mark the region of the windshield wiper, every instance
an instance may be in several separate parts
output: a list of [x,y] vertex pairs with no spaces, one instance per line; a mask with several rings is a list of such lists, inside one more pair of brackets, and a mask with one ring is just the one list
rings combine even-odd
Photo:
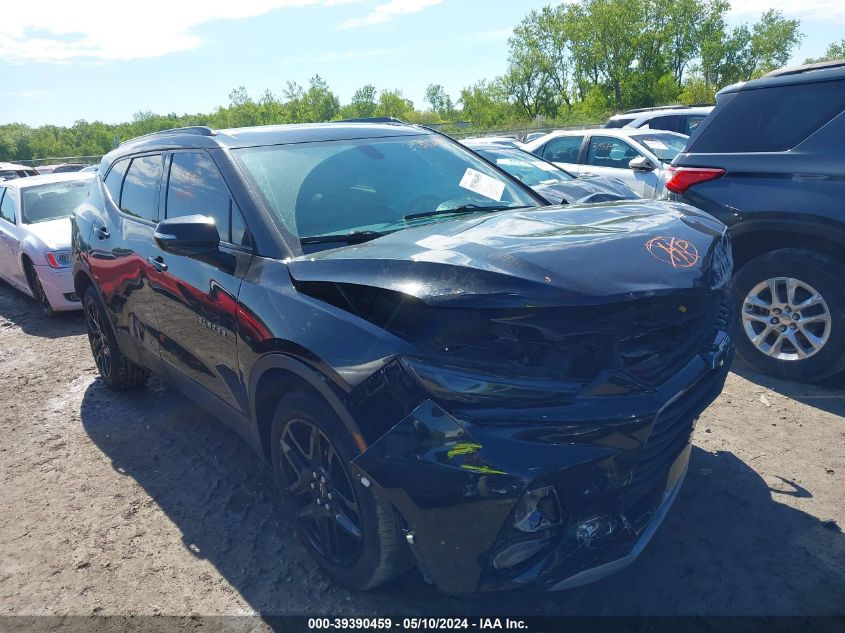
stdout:
[[354,231],[344,234],[304,237],[299,241],[303,244],[319,244],[334,243],[359,244],[379,238],[388,234],[380,232],[366,230],[368,231]]
[[491,212],[496,211],[522,209],[531,207],[524,205],[518,206],[500,205],[492,206],[468,204],[458,207],[412,214],[403,217],[405,221],[444,215],[452,215],[472,213],[483,211],[487,211]]

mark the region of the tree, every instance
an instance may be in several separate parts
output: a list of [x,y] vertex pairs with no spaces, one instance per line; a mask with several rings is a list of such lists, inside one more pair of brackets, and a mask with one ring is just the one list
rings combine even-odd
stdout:
[[754,60],[755,67],[753,75],[761,75],[772,70],[785,66],[790,58],[793,50],[800,44],[804,36],[799,32],[800,20],[786,19],[780,11],[771,9],[763,13],[761,20],[752,26],[751,37],[751,55]]
[[433,111],[442,119],[451,119],[454,115],[454,105],[451,98],[448,94],[443,86],[439,84],[430,84],[427,88],[425,94],[425,101],[430,104]]
[[377,108],[376,97],[377,92],[375,87],[371,84],[367,84],[355,92],[350,103],[342,108],[342,116],[345,118],[367,118],[375,116]]
[[509,40],[510,54],[508,72],[501,78],[507,92],[527,117],[532,119],[541,114],[554,116],[557,111],[557,94],[553,84],[551,64],[543,49],[544,34],[539,12],[534,11],[516,28],[513,35]]
[[340,103],[338,98],[329,88],[327,84],[318,74],[310,79],[310,87],[301,97],[302,116],[301,121],[310,122],[317,122],[328,121],[336,118],[340,111]]
[[462,106],[462,118],[482,128],[492,128],[516,117],[514,107],[510,102],[505,88],[500,81],[489,82],[482,80],[462,90],[459,102]]
[[387,117],[391,117],[399,119],[405,119],[414,111],[414,103],[404,97],[401,90],[394,90],[392,91],[383,91],[380,95],[376,112],[377,116]]
[[845,59],[845,39],[843,39],[839,42],[834,42],[829,45],[823,57],[816,58],[809,58],[805,60],[806,64],[818,63]]

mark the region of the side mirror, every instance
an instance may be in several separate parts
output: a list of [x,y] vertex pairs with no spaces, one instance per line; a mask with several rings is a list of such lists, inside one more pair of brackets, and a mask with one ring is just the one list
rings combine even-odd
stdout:
[[630,161],[628,165],[631,170],[638,171],[652,171],[656,169],[656,166],[647,158],[643,156],[638,156]]
[[206,254],[218,250],[220,239],[219,232],[212,218],[200,215],[190,215],[163,220],[156,226],[153,236],[159,247],[166,252],[177,255],[192,256]]

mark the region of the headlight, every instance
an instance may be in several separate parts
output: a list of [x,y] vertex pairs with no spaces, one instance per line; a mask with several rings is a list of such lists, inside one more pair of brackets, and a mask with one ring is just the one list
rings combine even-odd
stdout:
[[500,405],[504,402],[510,402],[516,405],[526,402],[534,404],[571,400],[579,390],[581,385],[545,379],[498,376],[467,369],[434,365],[415,359],[404,358],[402,362],[410,374],[430,396],[436,400],[458,402],[468,405]]
[[47,252],[46,257],[48,264],[53,268],[67,268],[71,266],[71,253],[68,251],[55,251],[53,252]]

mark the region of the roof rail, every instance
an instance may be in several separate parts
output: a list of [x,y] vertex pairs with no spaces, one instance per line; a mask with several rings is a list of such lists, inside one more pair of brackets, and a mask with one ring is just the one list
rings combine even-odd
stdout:
[[353,118],[336,121],[339,123],[383,123],[404,124],[408,124],[404,121],[393,117],[365,117],[363,118]]
[[770,72],[762,77],[766,78],[793,75],[811,71],[829,69],[834,68],[845,67],[845,59],[829,61],[782,68]]
[[632,114],[663,110],[682,109],[692,107],[680,104],[674,104],[672,105],[656,106],[652,107],[648,107],[633,109],[624,112],[623,114]]
[[150,133],[129,139],[127,142],[142,139],[146,139],[161,136],[170,136],[180,134],[203,136],[209,137],[215,135],[215,132],[210,128],[206,126],[188,126],[190,127],[173,128]]

